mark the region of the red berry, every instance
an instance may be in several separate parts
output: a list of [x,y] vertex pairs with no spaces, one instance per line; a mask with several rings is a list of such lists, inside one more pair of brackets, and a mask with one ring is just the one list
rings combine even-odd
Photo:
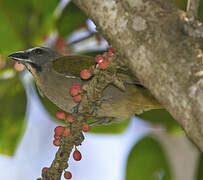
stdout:
[[82,157],[81,153],[77,150],[75,150],[73,154],[73,156],[74,160],[79,161],[83,158]]
[[108,62],[109,62],[113,59],[112,56],[106,56],[105,60]]
[[80,102],[82,98],[83,97],[79,94],[73,97],[73,98],[75,102]]
[[43,172],[48,169],[48,167],[44,167],[42,170],[42,172]]
[[54,139],[59,139],[59,136],[55,134],[54,135]]
[[80,91],[76,89],[73,87],[71,87],[70,90],[70,94],[73,96],[77,95]]
[[14,65],[14,67],[18,72],[19,70],[19,72],[24,70],[25,66],[22,64],[18,62],[17,61]]
[[85,124],[84,126],[83,124],[82,130],[83,132],[87,132],[91,130],[89,129],[91,129],[89,124]]
[[57,50],[62,51],[65,47],[65,40],[64,42],[63,38],[59,37],[55,40],[57,41],[55,43]]
[[70,93],[73,97],[74,96],[80,93],[82,89],[81,88],[79,84],[76,83],[72,85],[70,89]]
[[66,119],[67,123],[72,123],[73,121],[73,116],[72,115],[68,115]]
[[108,49],[108,52],[112,52],[114,54],[115,53],[115,49],[111,47]]
[[54,139],[53,142],[54,145],[56,146],[60,146],[60,140],[58,139]]
[[95,58],[95,60],[97,63],[101,60],[103,60],[103,56],[101,55],[96,55]]
[[64,173],[64,178],[67,179],[71,179],[72,177],[72,176],[71,172],[67,171]]
[[70,135],[70,128],[65,128],[65,129],[62,136],[66,136]]
[[81,71],[80,75],[82,79],[89,79],[91,77],[91,73],[86,69],[85,69]]
[[82,90],[80,85],[76,83],[75,83],[71,86],[78,90]]
[[102,60],[98,62],[98,67],[101,69],[105,69],[109,66],[109,62],[105,61],[106,60]]
[[64,111],[57,111],[56,113],[56,117],[61,120],[63,120],[65,118],[66,114]]
[[62,135],[64,131],[64,127],[60,126],[57,126],[54,130],[56,136],[61,136]]

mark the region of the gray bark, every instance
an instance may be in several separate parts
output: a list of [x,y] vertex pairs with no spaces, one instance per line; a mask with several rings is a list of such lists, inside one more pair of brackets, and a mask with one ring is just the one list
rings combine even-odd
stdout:
[[179,10],[168,0],[114,0],[73,0],[97,25],[99,30],[103,35],[113,46],[119,54],[121,58],[129,63],[133,71],[143,85],[148,88],[157,99],[171,114],[181,125],[187,134],[199,148],[203,153],[203,51],[202,53],[203,41],[201,38],[196,38],[190,37],[183,32],[183,23],[180,18],[184,13]]

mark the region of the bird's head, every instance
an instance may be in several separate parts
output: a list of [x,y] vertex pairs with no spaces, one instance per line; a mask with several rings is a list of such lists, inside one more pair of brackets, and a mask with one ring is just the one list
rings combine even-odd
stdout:
[[20,51],[12,54],[8,56],[8,57],[25,65],[31,72],[36,71],[40,72],[41,70],[42,72],[43,68],[47,63],[52,61],[59,57],[63,56],[62,55],[55,51],[49,48],[45,47],[33,47],[35,48],[31,48],[24,51]]

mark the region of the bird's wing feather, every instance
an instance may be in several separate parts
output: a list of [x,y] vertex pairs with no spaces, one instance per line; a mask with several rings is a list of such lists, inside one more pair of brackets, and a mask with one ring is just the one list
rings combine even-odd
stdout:
[[94,58],[90,56],[63,56],[58,58],[53,61],[52,62],[53,69],[58,73],[68,76],[74,76],[78,77],[80,76],[80,72],[84,69],[89,69],[91,65],[94,65]]

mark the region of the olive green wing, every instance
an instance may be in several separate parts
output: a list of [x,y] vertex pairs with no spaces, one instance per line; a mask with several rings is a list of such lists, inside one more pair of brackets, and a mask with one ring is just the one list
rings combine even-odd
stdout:
[[74,76],[78,77],[80,76],[80,72],[85,69],[89,69],[91,65],[95,65],[94,58],[90,56],[63,56],[58,58],[53,61],[52,62],[52,66],[54,70],[58,73],[66,75]]

